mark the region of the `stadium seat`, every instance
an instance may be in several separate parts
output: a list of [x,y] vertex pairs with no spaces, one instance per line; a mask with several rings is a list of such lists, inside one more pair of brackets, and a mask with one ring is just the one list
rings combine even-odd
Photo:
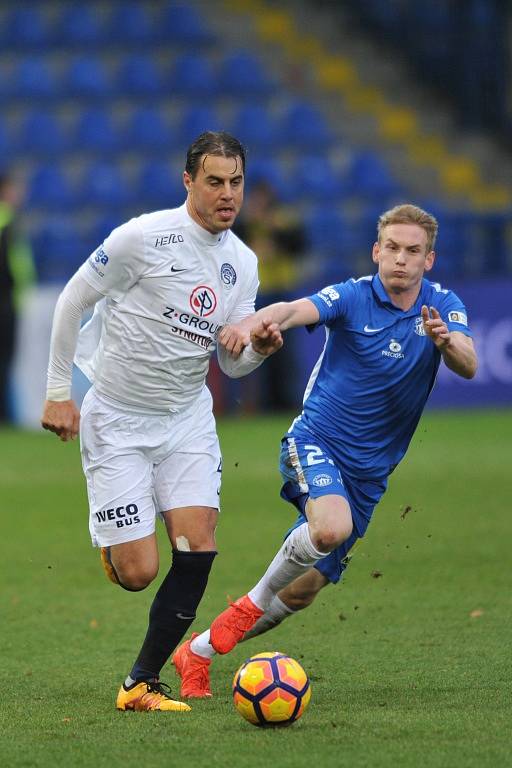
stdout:
[[108,39],[117,42],[134,44],[138,43],[143,45],[151,40],[153,32],[151,15],[147,8],[145,8],[143,2],[129,2],[116,4],[113,9],[106,26],[106,32]]
[[29,182],[28,187],[27,202],[29,206],[39,207],[38,206],[63,210],[68,209],[74,204],[74,197],[70,183],[64,171],[56,164],[37,166]]
[[180,205],[185,201],[186,193],[181,178],[181,174],[164,162],[150,161],[141,166],[134,183],[135,196],[150,210],[156,210],[169,208]]
[[220,64],[218,75],[218,82],[222,84],[223,93],[234,95],[240,98],[269,95],[274,88],[274,84],[266,72],[261,60],[253,54],[244,51],[228,54]]
[[278,160],[268,156],[260,157],[254,156],[250,152],[247,159],[246,176],[245,184],[248,194],[253,186],[261,182],[265,182],[273,188],[279,200],[287,203],[292,201],[294,197],[287,178]]
[[260,104],[247,104],[241,106],[235,117],[232,128],[232,132],[249,150],[254,147],[257,151],[265,149],[274,152],[279,147],[281,137],[276,122],[273,117],[268,108]]
[[215,36],[208,28],[204,19],[198,11],[191,6],[183,4],[168,3],[163,6],[160,14],[156,20],[155,27],[158,31],[159,37],[167,43],[189,47],[192,46],[212,44],[215,40]]
[[115,214],[107,213],[109,214],[101,214],[93,221],[91,226],[88,229],[86,238],[88,245],[87,251],[91,252],[97,248],[114,229],[122,224],[126,219],[121,213]]
[[187,52],[177,56],[172,66],[168,83],[169,94],[186,95],[190,101],[197,99],[203,100],[208,97],[213,98],[217,93],[217,79],[211,61],[207,56],[191,52]]
[[18,126],[13,142],[13,146],[16,151],[25,154],[36,153],[45,156],[52,156],[61,154],[68,146],[67,136],[57,116],[53,113],[44,109],[35,109],[25,113]]
[[0,28],[0,43],[3,47],[19,49],[24,48],[43,48],[52,42],[53,37],[50,23],[45,9],[35,4],[28,5],[24,4],[10,9],[7,13]]
[[80,113],[74,129],[72,142],[73,150],[109,153],[117,149],[120,142],[120,137],[114,124],[109,110],[99,107],[92,107]]
[[325,154],[315,154],[313,155],[300,155],[293,170],[292,178],[298,197],[304,197],[319,201],[337,201],[348,189],[343,183],[338,170]]
[[105,97],[111,92],[108,74],[101,60],[92,56],[79,56],[72,59],[68,69],[64,76],[64,87],[67,93],[73,97]]
[[366,200],[371,200],[377,198],[383,203],[388,199],[400,195],[401,189],[382,156],[371,150],[354,153],[348,175],[348,181],[351,193]]
[[204,131],[213,130],[222,130],[224,127],[218,114],[213,108],[204,106],[192,106],[186,110],[178,126],[178,139],[185,148]]
[[46,220],[40,231],[32,238],[35,265],[39,284],[57,283],[65,284],[84,260],[88,254],[76,229],[68,219],[59,216]]
[[128,150],[142,150],[146,153],[153,151],[160,152],[162,149],[169,148],[172,134],[167,120],[163,111],[153,107],[142,107],[133,111],[128,120],[124,128],[123,137],[123,147]]
[[103,206],[110,206],[114,208],[119,208],[127,204],[132,198],[131,191],[124,176],[116,166],[102,161],[97,161],[86,168],[80,187],[81,201],[84,205]]
[[306,149],[313,150],[329,144],[332,140],[332,134],[324,117],[320,110],[311,104],[304,102],[296,102],[287,106],[281,119],[281,131],[283,136],[287,137],[287,144],[297,149]]
[[10,75],[10,93],[15,98],[29,99],[40,98],[46,99],[56,97],[58,90],[58,84],[53,72],[45,58],[40,56],[32,56],[28,55],[17,61]]
[[340,255],[340,246],[343,228],[347,225],[344,218],[335,208],[323,206],[317,208],[313,208],[310,214],[305,217],[305,224],[309,242],[313,251],[324,253],[331,255]]
[[154,59],[150,55],[144,54],[135,54],[125,58],[121,63],[116,76],[116,87],[121,94],[125,95],[141,97],[145,96],[150,97],[164,93],[162,74]]
[[67,47],[75,45],[85,45],[89,47],[98,45],[105,40],[105,12],[103,6],[92,8],[86,3],[70,3],[69,5],[61,4],[62,14],[57,21],[55,31],[58,42]]

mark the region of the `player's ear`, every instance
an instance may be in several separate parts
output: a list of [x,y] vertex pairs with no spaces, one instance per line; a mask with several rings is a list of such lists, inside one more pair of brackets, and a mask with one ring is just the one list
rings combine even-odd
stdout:
[[372,258],[373,262],[377,264],[379,263],[380,247],[379,243],[378,241],[374,243],[372,251]]
[[188,172],[184,170],[183,175],[183,181],[185,188],[188,192],[192,183],[192,178]]
[[425,271],[427,272],[431,270],[434,264],[435,260],[435,251],[431,251],[427,254],[425,264]]

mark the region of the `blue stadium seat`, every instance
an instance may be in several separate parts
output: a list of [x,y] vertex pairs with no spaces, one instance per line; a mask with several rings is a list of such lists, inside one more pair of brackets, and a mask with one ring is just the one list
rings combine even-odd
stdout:
[[38,206],[62,210],[68,209],[75,203],[72,187],[64,171],[58,166],[54,164],[38,166],[29,181],[28,188],[27,202],[29,206]]
[[17,129],[13,144],[16,151],[25,154],[35,153],[45,156],[59,155],[67,149],[69,143],[66,134],[58,117],[45,109],[37,109],[26,112]]
[[151,14],[144,6],[144,2],[130,2],[116,4],[113,9],[107,24],[107,31],[108,39],[117,42],[136,44],[137,43],[142,44],[150,41],[153,34]]
[[92,8],[86,3],[72,3],[68,5],[62,4],[62,14],[56,23],[56,35],[59,42],[67,47],[74,45],[87,45],[88,47],[98,45],[105,40],[105,14],[102,6]]
[[341,198],[347,190],[337,169],[325,154],[313,154],[311,155],[300,155],[295,165],[292,176],[298,197],[308,197],[320,201],[324,200],[335,201]]
[[265,149],[275,151],[278,149],[281,141],[281,135],[275,120],[267,107],[260,104],[246,104],[241,106],[235,117],[232,128],[232,132],[249,150],[254,147],[257,151]]
[[108,110],[101,107],[92,107],[80,113],[74,129],[72,143],[73,149],[80,151],[110,153],[119,148],[121,137],[119,136],[110,113]]
[[125,206],[132,198],[131,191],[125,177],[116,166],[106,162],[97,161],[86,168],[80,187],[81,195],[81,202],[85,205],[120,207]]
[[223,93],[234,95],[241,98],[245,97],[250,98],[268,95],[273,91],[274,84],[266,72],[263,63],[258,57],[245,51],[228,54],[220,64],[218,75],[218,82],[222,84]]
[[304,149],[315,150],[320,146],[329,144],[332,140],[332,134],[324,117],[320,110],[311,104],[304,102],[296,102],[287,106],[282,116],[281,131],[288,145],[298,149]]
[[45,9],[40,7],[36,4],[30,5],[20,5],[11,9],[7,14],[1,27],[0,40],[2,47],[11,47],[16,49],[25,48],[43,48],[52,42],[53,36],[50,22]]
[[143,97],[145,96],[150,97],[164,93],[162,74],[154,59],[150,55],[144,54],[135,54],[125,58],[122,62],[116,76],[116,87],[121,94],[125,95]]
[[186,95],[189,100],[199,99],[203,101],[207,96],[213,98],[217,93],[217,79],[210,59],[206,56],[191,51],[177,56],[172,66],[169,81],[169,92],[173,94]]
[[165,148],[169,147],[172,133],[167,120],[163,112],[157,108],[151,107],[142,107],[133,111],[124,129],[123,136],[123,145],[125,149],[134,150],[142,150],[146,153],[153,151],[158,152]]
[[205,106],[192,106],[185,111],[181,120],[178,126],[178,139],[185,148],[202,133],[209,130],[222,130],[224,127],[221,122],[219,115],[213,108]]
[[190,46],[205,45],[215,42],[215,36],[208,28],[204,19],[196,9],[191,6],[183,4],[167,3],[163,8],[160,15],[156,20],[155,27],[159,33],[159,38],[176,45]]
[[388,200],[401,194],[401,189],[384,159],[372,149],[354,153],[348,176],[348,182],[352,194],[363,197],[366,201],[379,198],[382,205]]
[[64,76],[64,87],[67,93],[73,97],[104,97],[108,95],[111,90],[107,71],[100,59],[90,56],[79,56],[72,59],[68,69]]
[[150,161],[141,166],[134,183],[136,198],[146,205],[148,210],[159,210],[179,206],[185,201],[186,193],[181,178],[181,174],[164,162]]
[[264,157],[253,156],[250,152],[247,159],[246,176],[245,183],[248,194],[254,185],[264,181],[274,189],[278,198],[282,202],[290,202],[293,198],[293,190],[290,189],[290,185],[278,160],[267,155]]
[[56,283],[64,284],[70,278],[85,259],[88,254],[75,227],[65,218],[60,216],[46,220],[41,229],[32,239],[34,258],[39,284]]
[[120,213],[109,213],[105,214],[100,214],[92,223],[87,233],[88,251],[89,253],[96,249],[114,229],[124,223],[127,219]]
[[28,55],[17,61],[11,73],[10,93],[13,97],[27,99],[42,98],[46,99],[56,97],[58,90],[58,84],[52,69],[50,67],[47,60],[40,56],[32,56]]
[[313,251],[317,251],[329,255],[337,255],[341,256],[340,250],[342,232],[346,224],[344,217],[335,209],[331,207],[323,206],[318,208],[314,208],[305,218],[304,224],[305,224],[309,242]]
[[0,122],[0,167],[2,167],[8,162],[9,156],[12,152],[12,144],[10,140],[8,131],[5,124],[2,122]]

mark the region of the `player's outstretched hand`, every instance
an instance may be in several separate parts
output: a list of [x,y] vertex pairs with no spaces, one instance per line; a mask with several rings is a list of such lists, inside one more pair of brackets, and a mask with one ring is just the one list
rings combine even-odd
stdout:
[[65,442],[76,438],[78,434],[80,417],[80,413],[72,399],[60,402],[45,400],[43,415],[41,421],[42,427],[58,435],[61,440]]
[[250,342],[250,332],[247,326],[242,322],[235,325],[227,325],[222,328],[218,337],[218,343],[229,353],[236,358],[240,355],[243,350]]
[[422,319],[426,334],[430,337],[436,346],[440,349],[446,346],[450,340],[450,333],[446,324],[441,317],[439,313],[434,307],[430,307],[430,311],[426,305],[422,305],[421,311]]
[[262,320],[251,332],[250,339],[253,349],[260,354],[268,356],[279,350],[283,345],[283,341],[279,325],[275,323],[266,320]]

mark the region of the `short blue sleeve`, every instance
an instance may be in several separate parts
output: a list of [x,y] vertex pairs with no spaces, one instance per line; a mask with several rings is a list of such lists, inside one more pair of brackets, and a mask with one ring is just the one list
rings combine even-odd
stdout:
[[347,282],[328,286],[307,298],[315,305],[319,312],[320,317],[318,323],[313,328],[321,324],[329,325],[339,319],[347,316],[351,304],[354,297],[354,293],[353,280]]
[[474,336],[469,328],[467,311],[464,305],[458,296],[453,291],[446,291],[443,295],[439,308],[440,315],[447,325],[449,331],[459,331],[470,337]]

